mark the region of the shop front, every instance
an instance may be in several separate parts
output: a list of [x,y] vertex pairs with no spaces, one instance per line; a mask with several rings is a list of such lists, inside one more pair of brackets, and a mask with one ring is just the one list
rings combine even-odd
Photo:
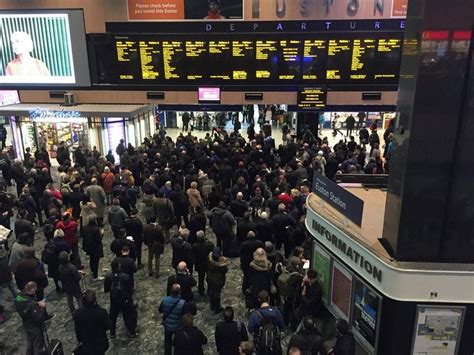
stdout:
[[0,107],[0,115],[7,117],[12,129],[13,143],[16,156],[22,158],[26,148],[30,148],[33,153],[44,145],[52,158],[56,158],[57,147],[62,141],[72,152],[79,147],[96,148],[105,156],[110,149],[115,155],[115,148],[122,139],[136,147],[142,142],[145,137],[152,135],[155,131],[155,122],[154,107],[149,105],[90,105],[86,104],[74,106],[63,106],[55,104],[18,104]]

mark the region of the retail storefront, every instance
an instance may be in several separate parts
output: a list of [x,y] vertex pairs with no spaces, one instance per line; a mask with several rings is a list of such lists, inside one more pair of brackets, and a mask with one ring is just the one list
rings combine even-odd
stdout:
[[126,144],[130,143],[136,147],[142,142],[145,137],[152,135],[155,131],[155,120],[154,107],[150,105],[93,105],[86,104],[66,107],[56,104],[18,104],[0,107],[0,115],[6,117],[11,124],[14,149],[17,156],[22,158],[26,148],[30,147],[33,152],[44,145],[50,154],[51,158],[55,158],[57,145],[63,141],[73,152],[78,146],[91,148],[95,146],[104,156],[110,149],[115,155],[115,148],[121,139],[125,140]]

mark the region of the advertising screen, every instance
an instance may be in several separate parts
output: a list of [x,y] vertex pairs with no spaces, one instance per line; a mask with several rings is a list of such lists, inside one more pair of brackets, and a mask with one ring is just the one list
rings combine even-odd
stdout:
[[[339,33],[269,34],[260,33],[222,34],[133,34],[99,35],[89,36],[89,45],[91,60],[98,69],[91,74],[94,84],[165,85],[299,85],[303,87],[310,85],[398,85],[402,38],[402,33],[353,33]],[[322,92],[317,102],[312,104],[322,108],[326,102]]]
[[358,279],[354,279],[354,291],[352,313],[353,311],[352,324],[354,329],[365,341],[370,348],[375,349],[376,345],[377,331],[377,325],[381,304],[381,297],[373,291],[364,283]]
[[323,302],[328,305],[330,301],[329,296],[330,296],[331,274],[331,259],[330,255],[326,252],[314,242],[314,243],[311,267],[318,272],[318,281],[322,288],[322,296]]
[[199,102],[219,102],[220,100],[220,88],[215,88],[202,87],[198,88],[198,98]]
[[351,301],[352,287],[352,274],[344,267],[338,262],[334,261],[333,266],[332,273],[331,306],[332,308],[339,316],[349,322]]
[[0,11],[0,44],[1,48],[0,67],[0,85],[5,86],[23,86],[33,84],[47,86],[57,85],[66,86],[90,86],[83,16],[82,10],[26,10],[24,11]]

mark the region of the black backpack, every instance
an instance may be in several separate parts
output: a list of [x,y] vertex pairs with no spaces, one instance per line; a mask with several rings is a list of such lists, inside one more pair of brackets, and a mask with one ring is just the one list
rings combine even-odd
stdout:
[[257,331],[256,342],[256,347],[259,354],[270,354],[281,349],[281,343],[280,345],[281,336],[280,331],[277,325],[270,319],[264,316],[261,312],[257,310],[256,313],[260,319],[260,323]]
[[112,300],[119,302],[123,302],[125,299],[125,292],[123,284],[121,277],[121,275],[117,273],[116,273],[112,275],[112,281],[110,291],[110,296]]
[[56,250],[54,242],[51,240],[46,243],[46,244],[43,251],[42,250],[41,260],[46,264],[54,263],[54,261],[57,261]]

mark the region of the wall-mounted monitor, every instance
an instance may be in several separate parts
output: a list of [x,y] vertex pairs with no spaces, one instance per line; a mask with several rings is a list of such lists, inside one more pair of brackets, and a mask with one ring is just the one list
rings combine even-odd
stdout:
[[220,101],[220,88],[212,87],[199,87],[198,90],[198,97],[199,103],[219,103]]
[[0,11],[0,44],[1,48],[0,63],[0,83],[1,87],[61,86],[67,87],[90,86],[90,80],[86,43],[83,10],[69,10],[49,9],[47,10],[10,10]]

